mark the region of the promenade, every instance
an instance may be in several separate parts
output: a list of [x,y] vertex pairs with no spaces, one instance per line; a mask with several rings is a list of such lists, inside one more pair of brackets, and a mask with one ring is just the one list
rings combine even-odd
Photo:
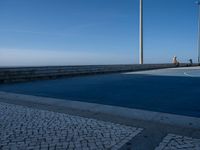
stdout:
[[[187,109],[188,115],[183,115],[179,109],[174,113],[170,113],[171,109],[167,109],[166,112],[150,110],[120,106],[87,102],[87,99],[79,101],[72,99],[47,97],[43,95],[45,91],[41,89],[41,95],[34,96],[34,94],[31,95],[29,90],[23,91],[23,86],[27,86],[45,82],[51,83],[50,79],[49,81],[37,81],[29,83],[6,84],[1,86],[0,99],[0,149],[4,150],[11,149],[36,149],[40,150],[59,149],[73,149],[77,150],[82,149],[98,149],[147,150],[200,150],[200,119],[198,116],[198,110],[191,112],[193,109],[189,104]],[[183,79],[187,81],[181,85],[184,90],[186,84],[191,84],[191,88],[187,88],[188,93],[184,93],[187,97],[181,102],[185,103],[188,98],[193,102],[196,95],[189,97],[191,93],[198,92],[199,88],[194,83],[199,80],[199,67],[191,68],[186,68],[166,69],[147,71],[136,72],[120,73],[120,78],[128,76],[129,83],[134,83],[133,78],[140,78],[145,79],[144,76],[151,76],[166,79],[167,77]],[[105,76],[112,77],[114,75],[102,75],[105,82]],[[84,78],[93,78],[93,76],[83,77]],[[65,80],[63,79],[53,80],[54,81]],[[162,96],[161,91],[158,95]],[[181,96],[177,95],[177,97],[182,98]],[[101,75],[96,76],[101,78]],[[77,96],[82,95],[77,93]],[[76,80],[77,77],[72,80]],[[81,81],[79,84],[83,84]],[[34,87],[32,92],[34,93]]]

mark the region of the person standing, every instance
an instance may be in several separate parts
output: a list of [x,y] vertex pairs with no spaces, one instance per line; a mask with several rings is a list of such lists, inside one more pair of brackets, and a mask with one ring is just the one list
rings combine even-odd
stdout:
[[172,63],[176,65],[177,66],[179,66],[179,63],[176,56],[174,56],[173,59]]

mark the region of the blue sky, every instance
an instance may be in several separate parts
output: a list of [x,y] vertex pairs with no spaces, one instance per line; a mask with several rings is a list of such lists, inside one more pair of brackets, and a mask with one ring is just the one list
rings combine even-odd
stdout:
[[[14,65],[18,66],[37,65],[56,65],[101,64],[115,64],[138,63],[138,41],[139,27],[138,23],[139,7],[139,0],[0,0],[0,65],[5,66]],[[197,7],[194,0],[144,0],[144,55],[145,63],[158,63],[171,62],[171,58],[175,55],[183,62],[187,61],[189,58],[196,59],[197,51]]]

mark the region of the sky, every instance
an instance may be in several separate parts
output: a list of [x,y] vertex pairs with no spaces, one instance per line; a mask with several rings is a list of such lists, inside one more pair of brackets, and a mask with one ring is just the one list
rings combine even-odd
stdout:
[[[0,66],[27,66],[50,65],[83,65],[106,64],[137,64],[139,55],[139,0],[0,0]],[[198,8],[194,0],[144,0],[144,63],[170,63],[173,56],[177,56],[180,62],[186,62],[191,58],[196,62],[197,56],[198,11]]]

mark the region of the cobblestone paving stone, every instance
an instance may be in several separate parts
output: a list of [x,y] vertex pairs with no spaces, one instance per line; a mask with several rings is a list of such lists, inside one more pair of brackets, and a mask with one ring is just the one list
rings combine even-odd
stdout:
[[0,149],[3,150],[12,149],[10,150],[21,149],[34,150],[38,149],[42,150],[49,149],[47,150],[60,149],[78,149],[89,150],[118,149],[121,147],[143,130],[140,128],[136,128],[123,125],[86,118],[59,113],[48,111],[30,108],[22,106],[15,105],[4,103],[0,103]]
[[200,150],[200,139],[194,139],[189,137],[181,136],[173,134],[168,134],[163,140],[160,144],[155,150]]

